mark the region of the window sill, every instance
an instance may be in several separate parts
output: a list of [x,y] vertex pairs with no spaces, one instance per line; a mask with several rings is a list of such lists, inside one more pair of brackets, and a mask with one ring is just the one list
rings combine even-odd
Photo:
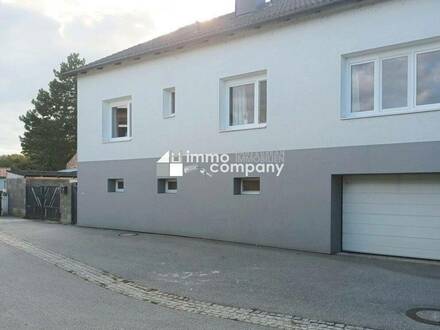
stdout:
[[347,120],[367,118],[381,117],[386,116],[405,115],[421,113],[428,112],[440,111],[440,106],[435,106],[437,107],[429,107],[407,110],[386,110],[379,112],[352,113],[348,114],[342,114],[341,118],[339,119],[343,120]]
[[175,114],[170,114],[172,115],[166,115],[162,118],[167,119],[175,118]]
[[267,124],[265,123],[263,124],[258,124],[246,125],[234,126],[226,128],[220,129],[220,133],[236,131],[249,130],[258,129],[262,129],[267,127]]
[[128,142],[132,141],[134,139],[131,137],[128,137],[124,138],[120,138],[108,139],[103,141],[104,144],[111,143]]

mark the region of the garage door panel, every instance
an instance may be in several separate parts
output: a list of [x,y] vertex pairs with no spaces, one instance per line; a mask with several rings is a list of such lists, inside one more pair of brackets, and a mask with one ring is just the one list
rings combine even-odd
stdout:
[[413,204],[401,204],[387,203],[344,203],[344,213],[368,214],[377,215],[401,215],[435,217],[440,215],[440,204],[436,205],[426,204],[427,205]]
[[378,175],[371,176],[365,175],[344,177],[343,196],[343,249],[347,251],[440,260],[440,174],[417,174],[415,175]]
[[391,225],[363,224],[357,223],[346,223],[344,227],[344,234],[361,234],[368,232],[368,235],[375,236],[400,237],[403,245],[408,243],[404,238],[421,238],[428,239],[437,240],[438,247],[440,250],[440,239],[437,238],[440,237],[440,227],[432,228],[427,229],[427,227],[412,226],[399,226],[395,224]]
[[407,174],[403,175],[370,175],[348,176],[344,177],[344,188],[348,193],[357,192],[370,192],[374,193],[378,192],[383,193],[400,193],[404,192],[409,193],[431,193],[440,194],[440,187],[438,183],[440,182],[440,174]]
[[376,215],[372,214],[345,213],[344,213],[344,229],[347,224],[362,224],[379,225],[402,226],[412,226],[428,228],[440,228],[440,217],[415,216],[407,215],[386,215],[380,214]]
[[373,240],[374,237],[369,236],[349,235],[343,239],[347,240],[344,243],[345,251],[354,252],[385,255],[415,258],[422,258],[435,260],[439,259],[439,251],[434,245],[434,248],[427,248],[425,244],[425,240],[421,240],[413,239],[411,244],[407,244],[403,246],[398,242],[388,239],[380,237]]
[[381,204],[386,204],[393,203],[397,205],[415,204],[416,205],[438,205],[440,198],[440,194],[430,193],[389,193],[377,192],[373,193],[369,192],[351,192],[353,193],[346,194],[344,202],[349,204],[354,203],[370,204],[368,203]]

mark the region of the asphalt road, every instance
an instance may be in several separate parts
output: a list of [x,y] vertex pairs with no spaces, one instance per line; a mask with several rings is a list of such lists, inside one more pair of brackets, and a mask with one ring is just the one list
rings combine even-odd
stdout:
[[[405,316],[407,310],[416,307],[440,307],[440,264],[348,256],[331,256],[194,239],[144,234],[133,237],[120,237],[118,231],[84,228],[18,220],[6,220],[0,218],[0,230],[16,237],[126,278],[154,288],[207,301],[243,307],[290,314],[327,321],[333,321],[380,329],[434,330],[436,327],[416,323]],[[67,319],[82,319],[93,328],[100,320],[116,327],[134,328],[143,322],[152,322],[151,328],[174,328],[177,324],[181,328],[244,328],[248,325],[174,312],[132,301],[125,297],[117,297],[112,301],[116,294],[103,292],[101,288],[90,288],[90,284],[83,283],[45,265],[23,271],[17,268],[40,263],[40,261],[23,261],[23,265],[15,265],[15,260],[3,263],[3,251],[0,278],[8,278],[13,281],[20,277],[29,292],[20,292],[18,287],[11,295],[17,309],[23,299],[23,307],[31,301],[27,296],[37,297],[29,310],[29,314],[34,322],[48,305],[64,321],[63,314],[68,313]],[[63,278],[75,282],[78,287],[84,286],[85,295],[74,287],[59,291]],[[40,273],[49,272],[60,279],[59,287],[51,285],[52,281],[45,282]],[[42,283],[40,288],[34,288],[35,282],[32,275],[36,272]],[[52,306],[50,298],[57,295],[58,291],[69,296],[65,299],[55,298]],[[96,319],[87,312],[98,309]],[[7,289],[2,281],[0,285],[2,295]],[[0,250],[15,253],[0,245]],[[122,321],[134,324],[124,326]],[[21,256],[27,260],[32,257]]]
[[138,301],[91,284],[25,253],[0,243],[0,329],[7,329],[209,329],[243,329],[258,328],[236,322],[175,311]]

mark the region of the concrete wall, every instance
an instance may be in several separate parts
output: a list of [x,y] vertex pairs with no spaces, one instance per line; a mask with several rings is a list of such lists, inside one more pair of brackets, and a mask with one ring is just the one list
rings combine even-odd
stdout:
[[8,214],[12,216],[23,217],[25,216],[26,206],[26,182],[24,177],[20,177],[16,176],[16,177],[7,179],[8,195]]
[[[394,0],[305,21],[250,36],[193,50],[124,65],[80,75],[78,84],[79,130],[78,158],[80,162],[122,159],[139,159],[159,157],[167,150],[190,150],[194,152],[223,152],[302,149],[431,141],[440,141],[440,111],[348,120],[341,120],[341,84],[342,60],[345,55],[401,45],[440,37],[440,0]],[[219,129],[220,79],[266,69],[268,80],[268,110],[267,129],[220,133]],[[102,143],[103,101],[130,95],[133,105],[133,140],[121,143]],[[164,119],[162,114],[163,88],[176,87],[176,118]]]
[[[440,172],[440,142],[316,149],[288,151],[284,171],[280,178],[269,174],[261,177],[261,195],[233,195],[233,174],[217,174],[210,178],[194,172],[178,179],[178,194],[157,194],[156,159],[128,160],[80,163],[78,224],[85,226],[126,229],[138,231],[199,237],[327,253],[340,251],[341,233],[342,186],[340,178],[345,174],[421,173]],[[124,178],[125,184],[125,193],[107,193],[107,178]]]

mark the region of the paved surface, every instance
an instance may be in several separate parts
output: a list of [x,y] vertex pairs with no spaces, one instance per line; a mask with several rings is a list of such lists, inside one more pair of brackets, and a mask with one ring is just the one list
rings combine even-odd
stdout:
[[[42,249],[29,243],[6,234],[0,232],[0,242],[25,252],[44,261],[101,287],[144,302],[166,307],[170,309],[219,318],[275,328],[281,329],[302,330],[369,330],[364,328],[315,320],[311,320],[284,314],[270,313],[254,309],[248,309],[200,301],[190,298],[167,293],[140,285],[117,276],[48,250]],[[175,328],[179,328],[178,323]]]
[[434,329],[435,327],[419,324],[405,317],[405,311],[414,307],[440,307],[440,267],[436,264],[428,264],[347,256],[328,256],[200,240],[143,234],[135,237],[119,237],[117,231],[100,230],[10,219],[0,222],[0,230],[45,248],[144,285],[200,300],[241,307],[247,309],[257,309],[309,318],[364,326],[381,329]]
[[212,318],[208,319],[204,316],[169,310],[151,304],[147,304],[108,290],[82,280],[66,272],[21,251],[0,243],[0,329],[7,329],[123,329],[187,329],[249,329],[258,328],[236,322]]

